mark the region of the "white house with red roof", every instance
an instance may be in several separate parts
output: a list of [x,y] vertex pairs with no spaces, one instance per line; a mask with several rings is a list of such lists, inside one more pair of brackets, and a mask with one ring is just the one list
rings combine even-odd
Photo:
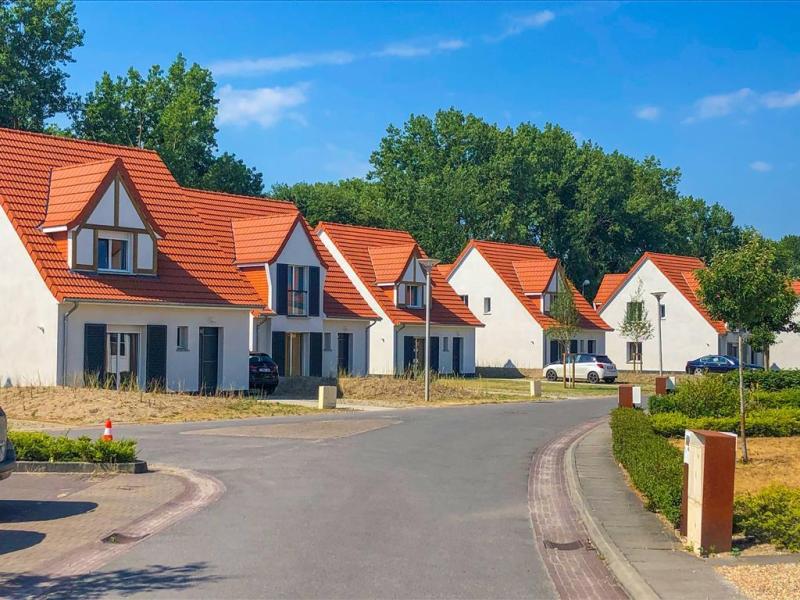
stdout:
[[575,353],[605,353],[605,333],[610,329],[568,279],[559,260],[548,257],[540,248],[533,246],[474,240],[468,243],[453,264],[441,266],[440,271],[445,274],[449,283],[486,326],[477,332],[477,366],[518,370],[529,369],[540,369],[550,362],[560,361],[559,343],[547,337],[545,330],[555,322],[550,315],[550,304],[558,290],[570,289],[581,318],[580,331],[570,345],[570,350]]
[[[418,261],[426,256],[409,232],[329,223],[320,223],[315,231],[324,247],[369,308],[378,318],[368,326],[368,373],[389,375],[417,368],[424,363],[426,277]],[[482,324],[468,309],[438,271],[433,272],[431,290],[431,367],[441,373],[473,374],[475,370],[475,332]]]
[[[770,360],[770,367],[783,369],[792,368],[800,368],[800,333],[792,332],[781,333],[777,337],[777,343],[770,348],[769,356]],[[792,281],[792,287],[796,294],[800,297],[800,280]],[[800,326],[800,304],[795,312],[793,321]]]
[[3,385],[79,384],[96,379],[106,384],[166,387],[173,390],[247,389],[248,383],[248,339],[250,311],[261,309],[262,301],[234,263],[226,259],[210,230],[157,154],[149,151],[4,129],[0,129],[0,265],[0,308],[5,320],[0,342],[0,379]]
[[[685,370],[687,361],[709,355],[738,355],[735,335],[729,333],[725,323],[712,319],[697,297],[698,283],[695,273],[707,267],[699,258],[649,252],[645,252],[627,273],[606,275],[600,285],[594,303],[600,316],[616,330],[607,333],[606,353],[621,369],[632,368],[634,353],[639,352],[643,370],[656,372],[659,368],[658,323],[656,319],[661,319],[663,365],[665,371],[680,372]],[[642,342],[639,348],[619,332],[629,303],[634,301],[640,285],[647,312],[653,324],[653,337]],[[753,364],[760,364],[762,356],[746,347],[745,360]],[[664,292],[660,310],[653,292]]]

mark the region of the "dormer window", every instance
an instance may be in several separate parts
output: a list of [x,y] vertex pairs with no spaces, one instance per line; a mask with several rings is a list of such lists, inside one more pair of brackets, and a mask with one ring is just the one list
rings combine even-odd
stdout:
[[412,308],[418,308],[422,307],[423,303],[422,299],[423,295],[423,285],[406,284],[405,289],[405,305]]
[[118,239],[105,237],[101,233],[97,242],[97,267],[99,271],[130,272],[130,245],[128,239]]

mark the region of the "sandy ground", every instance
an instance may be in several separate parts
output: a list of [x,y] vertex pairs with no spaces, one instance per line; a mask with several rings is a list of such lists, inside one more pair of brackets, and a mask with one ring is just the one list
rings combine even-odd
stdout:
[[800,564],[748,565],[725,567],[718,567],[717,571],[734,583],[745,595],[754,600],[792,600],[800,598]]
[[83,388],[45,387],[0,388],[0,403],[14,429],[33,429],[51,426],[70,425],[99,425],[107,418],[120,422],[154,423],[304,414],[315,410],[307,407],[269,402],[260,402],[247,397],[227,396],[204,396],[174,393],[170,394]]

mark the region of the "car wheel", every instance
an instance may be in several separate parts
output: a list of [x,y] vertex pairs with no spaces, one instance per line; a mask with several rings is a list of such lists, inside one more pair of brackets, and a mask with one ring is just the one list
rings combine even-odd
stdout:
[[547,380],[552,382],[557,380],[557,376],[556,372],[552,369],[549,369],[546,373],[546,378]]
[[587,376],[587,379],[589,383],[596,384],[598,383],[600,378],[596,372],[589,372]]

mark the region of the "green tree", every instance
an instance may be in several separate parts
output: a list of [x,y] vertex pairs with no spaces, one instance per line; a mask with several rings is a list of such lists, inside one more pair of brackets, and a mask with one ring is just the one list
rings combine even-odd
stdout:
[[293,185],[275,184],[268,194],[272,197],[291,201],[296,204],[311,225],[315,226],[319,221],[326,221],[380,227],[390,225],[385,212],[382,193],[378,184],[356,178],[325,183],[298,183]]
[[55,0],[21,0],[0,2],[0,126],[37,131],[43,131],[47,119],[59,113],[68,111],[76,100],[66,92],[66,80],[68,76],[63,67],[73,61],[72,51],[83,44],[83,32],[78,26],[74,3],[70,0],[59,2]]
[[751,347],[758,352],[762,352],[764,357],[764,370],[767,371],[770,369],[770,348],[777,343],[777,333],[764,326],[760,326],[749,331],[748,342]]
[[[564,387],[567,388],[567,359],[570,342],[580,330],[580,315],[576,307],[571,289],[567,286],[560,289],[554,296],[551,302],[549,315],[555,322],[544,330],[549,339],[557,341],[561,351],[564,383]],[[571,386],[575,387],[574,377],[571,377]]]
[[789,327],[798,299],[791,287],[791,282],[782,269],[774,244],[750,231],[739,249],[721,251],[711,261],[709,268],[696,272],[700,284],[699,296],[712,318],[722,320],[737,335],[739,367],[740,431],[742,439],[742,462],[749,462],[745,432],[746,414],[743,374],[743,339],[748,332],[776,331],[778,327]]
[[254,168],[248,166],[234,155],[226,152],[214,158],[209,168],[201,177],[199,187],[207,189],[243,195],[258,196],[263,195],[264,191],[263,177],[261,173]]
[[640,371],[642,368],[642,358],[639,349],[644,341],[652,338],[654,334],[654,328],[649,318],[649,314],[646,308],[643,291],[643,282],[640,280],[635,292],[631,295],[627,304],[625,314],[623,320],[618,326],[620,334],[634,344],[635,352],[634,350],[633,370],[636,371],[636,360],[639,359],[640,367]]
[[787,235],[777,242],[777,250],[779,258],[790,277],[794,279],[800,279],[800,236],[796,235]]

